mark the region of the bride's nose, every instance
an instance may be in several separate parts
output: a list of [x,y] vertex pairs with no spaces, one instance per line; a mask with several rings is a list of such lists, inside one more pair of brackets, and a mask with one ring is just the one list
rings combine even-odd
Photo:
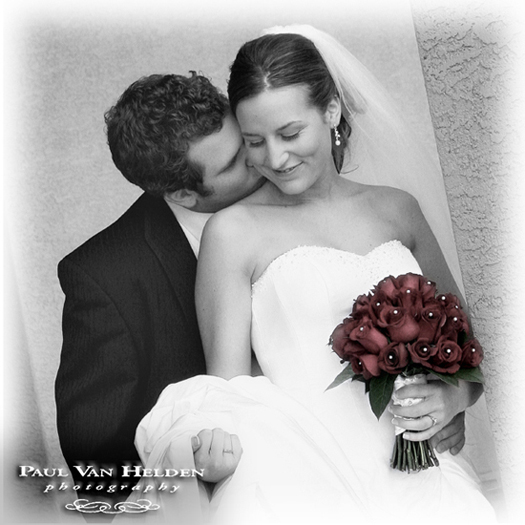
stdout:
[[285,146],[285,144],[280,144],[276,141],[267,142],[266,155],[266,165],[272,169],[277,170],[285,166],[289,155]]

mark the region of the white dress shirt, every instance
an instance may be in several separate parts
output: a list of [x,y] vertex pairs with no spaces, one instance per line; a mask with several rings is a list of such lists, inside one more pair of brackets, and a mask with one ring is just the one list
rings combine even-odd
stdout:
[[213,214],[211,213],[195,212],[172,202],[166,200],[166,201],[179,223],[196,257],[198,257],[202,233],[206,223]]

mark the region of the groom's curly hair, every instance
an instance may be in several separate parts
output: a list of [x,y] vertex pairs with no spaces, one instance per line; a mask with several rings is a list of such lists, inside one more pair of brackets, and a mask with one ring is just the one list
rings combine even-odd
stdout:
[[128,87],[116,104],[105,113],[108,144],[115,164],[128,181],[140,187],[149,194],[160,197],[183,188],[196,191],[202,195],[206,195],[201,167],[188,161],[187,154],[191,142],[221,130],[223,121],[229,110],[228,99],[215,88],[207,78],[192,71],[188,77],[180,75],[153,75],[141,78]]

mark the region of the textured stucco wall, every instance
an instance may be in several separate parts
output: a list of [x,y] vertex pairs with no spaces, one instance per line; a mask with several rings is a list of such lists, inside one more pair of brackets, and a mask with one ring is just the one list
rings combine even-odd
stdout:
[[485,367],[487,400],[496,442],[509,518],[513,522],[523,517],[523,388],[519,372],[523,362],[519,331],[523,326],[518,288],[523,289],[522,239],[525,235],[519,219],[523,205],[522,160],[522,122],[518,116],[522,108],[520,87],[523,61],[519,5],[515,3],[459,2],[454,6],[438,2],[424,2],[416,0],[412,2],[417,37],[440,158],[445,179],[467,297],[474,329],[486,349]]

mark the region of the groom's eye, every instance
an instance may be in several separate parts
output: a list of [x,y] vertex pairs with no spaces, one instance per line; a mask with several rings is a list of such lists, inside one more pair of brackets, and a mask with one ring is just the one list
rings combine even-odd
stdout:
[[246,145],[250,148],[254,148],[262,146],[262,145],[264,141],[262,140],[258,140],[260,141],[246,141]]

